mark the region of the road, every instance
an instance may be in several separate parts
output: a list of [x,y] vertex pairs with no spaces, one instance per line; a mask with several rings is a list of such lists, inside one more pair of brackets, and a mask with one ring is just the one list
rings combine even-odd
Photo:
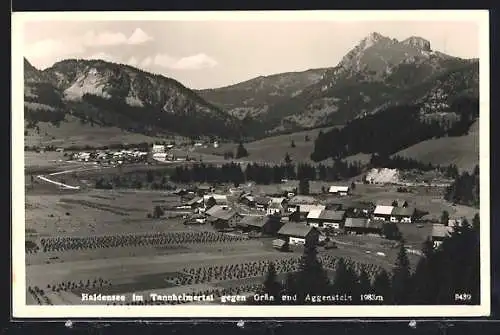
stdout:
[[[90,168],[84,167],[56,172],[50,174],[47,176],[52,176],[70,173],[74,172],[78,172],[91,170],[108,168],[110,167],[96,166],[94,165]],[[37,178],[46,182],[48,182],[66,189],[74,189],[72,190],[80,189],[80,186],[73,186],[50,179],[42,175],[38,175]]]

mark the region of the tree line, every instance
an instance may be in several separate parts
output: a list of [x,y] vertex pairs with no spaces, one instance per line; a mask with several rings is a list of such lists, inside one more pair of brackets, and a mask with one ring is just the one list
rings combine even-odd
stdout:
[[421,105],[403,105],[390,107],[382,111],[349,121],[343,128],[334,128],[325,133],[321,131],[316,138],[313,152],[310,157],[314,161],[321,161],[328,158],[340,158],[360,153],[379,153],[385,155],[389,155],[415,144],[429,139],[447,136],[461,136],[466,134],[472,124],[479,116],[479,102],[477,98],[461,97],[452,102],[445,112],[451,115],[457,115],[459,121],[453,122],[449,120],[423,117],[420,111]]
[[232,162],[219,166],[201,163],[190,166],[179,166],[174,169],[170,177],[172,181],[185,183],[192,182],[230,182],[236,184],[240,184],[247,181],[251,181],[261,184],[281,183],[283,179],[316,180],[334,181],[356,176],[361,173],[361,164],[356,162],[354,163],[348,163],[340,161],[336,161],[331,166],[321,165],[316,166],[304,163],[296,164],[291,163],[285,164],[272,165],[252,163],[243,168],[241,164]]
[[[452,233],[443,242],[439,248],[434,248],[431,240],[427,239],[422,246],[422,254],[413,271],[404,243],[400,243],[399,251],[392,271],[382,270],[375,274],[373,281],[364,269],[357,272],[353,265],[340,258],[337,262],[332,279],[327,273],[317,256],[317,250],[314,245],[306,244],[297,273],[287,273],[285,281],[279,281],[274,264],[270,263],[267,274],[259,294],[273,296],[274,300],[251,302],[262,304],[309,304],[314,303],[307,297],[316,296],[347,295],[352,297],[352,301],[336,302],[334,304],[359,304],[408,305],[443,305],[480,304],[479,251],[479,216],[475,215],[470,225],[466,219],[461,227],[455,227]],[[279,298],[283,295],[296,296],[297,300],[284,302]],[[383,297],[383,300],[363,298],[362,294],[371,294],[376,297]],[[326,300],[323,304],[333,304]]]

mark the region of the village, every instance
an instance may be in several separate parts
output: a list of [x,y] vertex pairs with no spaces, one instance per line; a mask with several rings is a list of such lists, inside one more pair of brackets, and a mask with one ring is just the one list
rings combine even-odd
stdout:
[[[173,210],[191,210],[191,214],[184,215],[184,225],[211,225],[216,231],[238,233],[251,238],[274,237],[273,246],[277,249],[284,251],[299,245],[304,245],[309,242],[328,248],[335,248],[334,239],[344,235],[360,235],[390,237],[385,234],[384,225],[391,224],[395,227],[400,224],[409,225],[419,228],[424,228],[418,209],[410,206],[406,201],[397,201],[376,203],[350,200],[351,185],[333,185],[329,187],[327,196],[298,195],[297,187],[285,186],[280,188],[282,192],[277,194],[255,194],[232,188],[228,194],[216,193],[214,187],[203,185],[189,189],[178,189],[173,192],[186,201]],[[462,218],[450,219],[445,223],[433,222],[429,237],[436,249],[455,226],[461,223]]]

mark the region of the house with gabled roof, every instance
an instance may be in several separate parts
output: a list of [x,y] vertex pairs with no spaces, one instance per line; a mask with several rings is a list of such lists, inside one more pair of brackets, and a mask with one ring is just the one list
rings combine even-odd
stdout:
[[309,226],[297,223],[286,223],[278,232],[278,236],[282,239],[286,241],[291,245],[296,245],[300,244],[303,245],[308,242],[313,244],[317,244],[320,235],[318,230],[314,227]]

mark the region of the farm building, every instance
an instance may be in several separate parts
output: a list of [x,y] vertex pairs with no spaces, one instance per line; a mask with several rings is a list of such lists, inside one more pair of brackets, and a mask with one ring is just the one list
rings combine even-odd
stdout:
[[380,233],[382,228],[380,223],[371,220],[366,218],[346,218],[344,226],[344,231],[347,233],[363,234],[364,233]]
[[298,211],[301,217],[307,218],[310,212],[315,211],[322,211],[326,209],[326,206],[324,205],[300,205],[294,208],[296,208],[296,212]]
[[394,207],[392,211],[390,221],[392,222],[411,223],[413,220],[415,213],[415,208],[403,207]]
[[271,215],[278,214],[282,215],[285,211],[287,203],[286,198],[271,198],[267,207],[267,215]]
[[375,208],[376,208],[374,204],[369,202],[359,202],[355,201],[357,202],[352,202],[344,204],[343,207],[348,213],[351,213],[357,216],[367,216],[374,212]]
[[279,237],[286,241],[291,245],[304,244],[308,243],[317,244],[319,237],[319,232],[316,228],[309,226],[300,224],[292,223],[286,223],[278,232]]
[[199,196],[203,196],[213,192],[214,190],[212,186],[203,184],[196,187],[196,191]]
[[246,193],[247,194],[242,194],[239,199],[239,202],[245,205],[250,207],[254,207],[255,205],[255,197],[250,194]]
[[330,228],[338,229],[342,228],[344,223],[345,217],[345,211],[339,211],[329,210],[323,209],[325,210],[315,210],[308,213],[307,220],[307,224],[311,226],[323,228],[332,227]]
[[233,210],[225,209],[219,209],[216,211],[211,212],[207,219],[208,222],[218,229],[230,228],[234,228],[236,227],[241,216],[240,214]]
[[241,226],[245,231],[253,231],[267,235],[275,235],[283,225],[281,222],[280,217],[272,216],[244,216],[237,225]]
[[442,243],[445,238],[449,237],[453,230],[453,227],[442,225],[444,224],[434,224],[432,228],[431,234],[431,238],[434,248],[438,248]]
[[195,209],[203,206],[203,198],[196,198],[196,197],[184,203],[180,206],[176,207],[179,209]]
[[164,153],[165,151],[165,146],[163,145],[159,145],[153,144],[152,148],[152,152],[153,154],[158,153]]
[[227,206],[228,204],[228,200],[226,195],[213,194],[203,195],[203,203],[205,208],[210,208],[211,206],[216,205]]
[[263,210],[267,210],[267,207],[270,201],[270,198],[268,197],[262,196],[258,196],[254,198],[255,206],[258,209]]
[[330,186],[328,192],[328,193],[336,195],[345,196],[349,194],[350,190],[349,186]]
[[283,214],[285,210],[283,206],[279,203],[274,202],[270,202],[268,206],[266,211],[267,215],[274,215],[279,214],[279,215]]
[[290,199],[288,203],[288,210],[289,212],[293,212],[297,210],[299,206],[308,205],[313,205],[318,204],[318,200],[311,196],[297,195]]
[[386,221],[390,220],[394,207],[392,206],[381,205],[377,205],[373,213],[373,219],[376,220]]

